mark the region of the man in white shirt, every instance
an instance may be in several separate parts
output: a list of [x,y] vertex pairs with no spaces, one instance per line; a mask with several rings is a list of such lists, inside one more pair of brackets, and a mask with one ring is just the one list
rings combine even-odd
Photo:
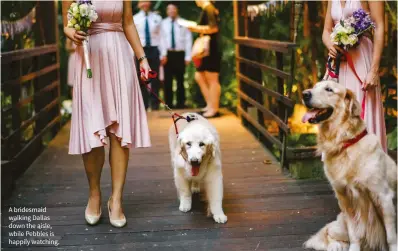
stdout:
[[161,24],[161,62],[164,67],[164,84],[165,102],[171,107],[173,107],[173,78],[175,78],[177,83],[177,108],[185,108],[185,96],[184,81],[185,67],[191,60],[192,36],[191,32],[186,28],[179,24],[179,20],[183,20],[178,15],[178,2],[167,2],[167,18],[164,19]]
[[[161,16],[151,11],[151,1],[139,1],[138,6],[141,10],[136,14],[134,16],[134,22],[147,58],[150,66],[153,71],[159,72],[160,62],[160,43],[161,23],[162,19]],[[147,108],[151,107],[153,111],[159,109],[159,101],[151,94],[148,91],[144,85],[141,85],[142,92],[145,106]],[[158,96],[160,87],[160,83],[158,79],[156,79],[151,81],[151,86],[152,89]],[[139,69],[139,64],[137,60],[137,66],[138,76],[140,76]]]

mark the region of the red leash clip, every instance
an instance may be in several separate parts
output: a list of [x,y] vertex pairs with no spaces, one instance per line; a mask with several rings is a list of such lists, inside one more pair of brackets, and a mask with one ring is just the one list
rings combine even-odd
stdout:
[[[153,79],[157,78],[158,73],[155,71],[152,70],[148,72],[148,79],[143,81],[148,82]],[[141,75],[145,73],[142,69],[141,72],[140,70]]]

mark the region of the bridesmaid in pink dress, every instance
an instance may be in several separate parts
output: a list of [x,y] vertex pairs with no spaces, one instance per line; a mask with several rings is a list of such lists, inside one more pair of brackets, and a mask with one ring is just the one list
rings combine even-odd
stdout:
[[[384,114],[380,84],[380,80],[378,74],[381,56],[384,44],[384,1],[370,1],[350,0],[345,1],[341,0],[333,0],[328,2],[328,6],[323,35],[323,41],[325,45],[329,50],[329,56],[335,58],[338,49],[330,39],[330,35],[335,24],[341,20],[352,15],[354,11],[361,8],[369,13],[376,26],[373,38],[374,43],[370,38],[363,36],[359,42],[358,46],[349,50],[355,66],[356,71],[364,83],[367,91],[366,96],[366,101],[364,118],[368,131],[377,135],[384,150],[387,151],[387,143]],[[339,82],[355,93],[360,104],[364,94],[361,84],[356,77],[345,61],[340,64],[339,78]]]
[[[109,159],[111,168],[112,184],[112,194],[108,201],[108,207],[110,222],[114,227],[122,227],[127,223],[122,208],[122,197],[129,157],[129,148],[138,147],[147,147],[151,145],[145,109],[135,68],[134,52],[139,60],[143,79],[147,78],[150,70],[134,24],[131,1],[120,1],[92,1],[98,14],[98,18],[89,29],[89,46],[93,78],[87,78],[84,60],[82,42],[86,37],[86,33],[64,26],[64,32],[76,45],[75,72],[73,86],[73,107],[69,148],[69,154],[82,154],[90,189],[88,202],[85,212],[85,218],[88,224],[93,225],[99,221],[101,214],[101,200],[100,181],[101,173],[105,158],[104,146],[110,141],[110,148]],[[67,25],[67,11],[72,1],[63,1],[63,15],[64,25]]]

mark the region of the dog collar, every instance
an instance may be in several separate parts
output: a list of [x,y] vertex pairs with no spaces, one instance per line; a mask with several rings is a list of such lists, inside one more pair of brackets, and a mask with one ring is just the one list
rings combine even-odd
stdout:
[[355,137],[344,142],[343,149],[341,150],[343,150],[353,145],[359,141],[364,137],[366,136],[368,132],[367,131],[366,129],[363,131]]

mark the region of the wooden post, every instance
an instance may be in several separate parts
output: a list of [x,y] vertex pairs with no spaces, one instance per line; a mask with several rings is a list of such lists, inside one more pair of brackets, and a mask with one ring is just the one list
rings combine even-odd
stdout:
[[[19,129],[21,125],[21,120],[20,111],[17,105],[20,99],[21,93],[21,86],[19,82],[17,83],[13,83],[11,87],[11,91],[12,113],[12,130],[14,131]],[[20,151],[21,147],[21,133],[19,130],[14,137],[10,138],[11,142],[7,142],[8,149],[6,149],[7,154],[7,158],[12,158]],[[18,60],[11,63],[11,79],[17,79],[21,77],[21,62],[22,61]]]
[[[286,135],[279,127],[279,139],[282,143],[282,147],[280,150],[280,161],[283,168],[284,163],[285,153],[286,139]],[[287,111],[287,108],[280,102],[278,102],[277,114],[280,119],[283,120],[285,119],[285,111]],[[276,68],[283,71],[283,54],[279,52],[276,52]],[[280,77],[277,77],[277,92],[283,95],[284,95],[284,79]]]
[[[239,92],[241,88],[241,83],[239,78],[238,75],[240,72],[240,64],[238,58],[240,55],[239,49],[240,49],[238,44],[236,42],[235,47],[235,56],[236,72],[237,90],[238,88],[237,97],[238,101],[237,103],[237,107],[241,107],[241,98]],[[239,4],[238,0],[234,0],[233,4],[234,24],[234,36],[235,38],[239,36]],[[239,109],[237,109],[237,114],[239,118],[240,120],[241,118],[241,114]]]

